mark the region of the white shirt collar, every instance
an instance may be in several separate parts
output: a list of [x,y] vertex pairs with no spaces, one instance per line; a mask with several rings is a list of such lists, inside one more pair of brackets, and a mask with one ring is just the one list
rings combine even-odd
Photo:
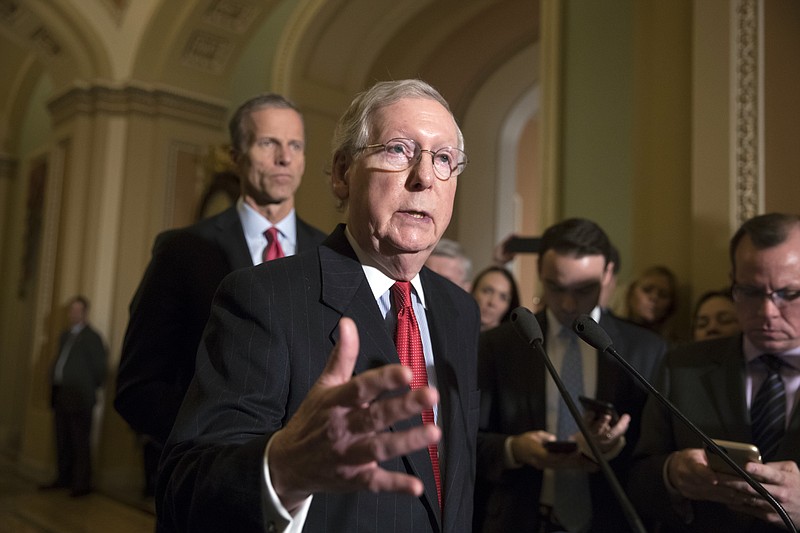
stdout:
[[247,240],[263,238],[264,232],[271,227],[275,226],[284,238],[296,246],[296,223],[295,210],[293,207],[287,216],[275,224],[273,224],[249,205],[241,197],[237,200],[236,207]]
[[[364,272],[373,295],[376,300],[386,293],[396,281],[385,274],[380,270],[375,262],[363,251],[349,231],[349,228],[345,227],[345,236],[355,252],[358,258]],[[415,290],[422,304],[426,309],[424,291],[423,291],[419,273],[418,273],[411,279],[411,283]]]

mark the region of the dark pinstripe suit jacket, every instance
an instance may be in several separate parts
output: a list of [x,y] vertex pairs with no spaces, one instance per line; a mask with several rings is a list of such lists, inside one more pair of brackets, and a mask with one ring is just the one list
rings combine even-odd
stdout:
[[[656,386],[687,418],[712,438],[744,442],[753,442],[745,393],[745,363],[742,347],[742,335],[697,342],[676,349],[667,354],[661,376]],[[647,403],[643,417],[643,434],[635,453],[635,461],[631,476],[630,495],[642,514],[653,516],[663,521],[662,532],[689,531],[701,532],[714,531],[758,533],[783,531],[755,518],[732,512],[722,505],[710,502],[696,502],[692,504],[694,521],[686,526],[674,511],[662,480],[662,469],[667,456],[673,451],[688,448],[703,448],[702,442],[683,423],[669,415],[660,403],[651,398]],[[800,414],[796,408],[774,460],[792,460],[800,463]]]
[[[197,348],[208,318],[214,293],[224,276],[236,269],[252,266],[252,261],[238,214],[234,206],[219,214],[188,227],[164,232],[157,237],[150,262],[130,306],[130,317],[123,344],[117,379],[115,408],[136,432],[148,435],[163,443],[168,435],[194,373]],[[325,234],[297,218],[297,251],[313,250],[325,238]]]
[[[399,361],[395,346],[355,255],[340,225],[318,250],[232,273],[220,286],[198,354],[196,377],[185,399],[162,460],[158,502],[159,528],[163,531],[266,531],[275,512],[266,506],[262,455],[269,437],[292,416],[323,369],[338,336],[337,324],[344,315],[356,321],[360,337],[360,353],[355,372]],[[464,532],[471,527],[477,423],[479,404],[476,380],[476,360],[479,314],[471,295],[425,268],[420,275],[424,287],[440,397],[439,422],[444,434],[441,446],[444,512],[440,514],[428,452],[424,450],[388,461],[382,467],[419,476],[426,487],[422,497],[364,492],[347,494],[315,493],[305,531],[435,531]],[[398,429],[421,423],[420,416],[396,425]]]

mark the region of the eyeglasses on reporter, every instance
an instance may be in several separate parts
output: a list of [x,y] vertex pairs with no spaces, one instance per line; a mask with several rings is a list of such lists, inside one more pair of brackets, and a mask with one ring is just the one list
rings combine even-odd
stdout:
[[795,302],[800,296],[800,289],[790,288],[786,287],[772,291],[765,291],[764,289],[735,283],[732,287],[732,294],[734,301],[742,303],[762,302],[765,298],[770,300],[778,307],[785,307]]
[[356,150],[363,151],[379,148],[383,150],[379,153],[382,169],[393,171],[402,171],[412,167],[420,162],[423,152],[430,154],[435,174],[438,179],[445,181],[462,173],[468,162],[467,154],[458,148],[450,147],[444,147],[437,150],[423,150],[415,140],[404,138],[394,138],[384,143],[371,144]]

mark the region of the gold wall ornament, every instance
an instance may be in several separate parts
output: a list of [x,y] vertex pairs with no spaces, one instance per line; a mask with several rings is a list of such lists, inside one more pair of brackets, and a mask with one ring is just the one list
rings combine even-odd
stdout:
[[735,214],[737,226],[756,215],[762,210],[763,200],[763,178],[762,153],[760,139],[763,135],[760,126],[760,118],[763,112],[759,97],[762,77],[759,67],[759,51],[762,45],[759,32],[759,2],[755,0],[738,0],[735,19],[735,117],[735,171],[736,210]]

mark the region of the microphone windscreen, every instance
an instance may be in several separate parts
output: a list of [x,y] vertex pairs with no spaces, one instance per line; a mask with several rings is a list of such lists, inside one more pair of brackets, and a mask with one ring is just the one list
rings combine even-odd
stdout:
[[510,318],[512,325],[517,332],[527,343],[531,344],[536,340],[543,341],[543,336],[541,328],[532,312],[523,306],[520,306],[512,311]]
[[573,329],[580,338],[593,347],[604,353],[613,343],[608,335],[603,328],[592,319],[589,315],[584,314],[576,318],[573,324]]

